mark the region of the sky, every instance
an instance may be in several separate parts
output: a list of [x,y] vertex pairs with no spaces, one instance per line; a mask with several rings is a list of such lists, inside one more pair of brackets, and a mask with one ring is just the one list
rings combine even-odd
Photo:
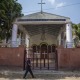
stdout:
[[[80,0],[43,0],[43,2],[46,4],[43,4],[43,12],[51,13],[54,14],[63,16],[68,17],[70,18],[72,22],[77,24],[80,23]],[[34,13],[42,11],[41,10],[41,5],[37,3],[40,3],[41,1],[42,0],[18,0],[18,1],[22,6],[22,12],[25,16],[26,15]]]

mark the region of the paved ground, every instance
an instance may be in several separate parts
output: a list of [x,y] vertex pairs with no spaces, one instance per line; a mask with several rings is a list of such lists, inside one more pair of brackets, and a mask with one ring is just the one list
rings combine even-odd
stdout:
[[28,73],[27,77],[25,78],[27,79],[23,79],[24,71],[20,70],[12,70],[6,69],[8,70],[2,69],[0,69],[0,80],[80,80],[80,71],[59,71],[49,70],[51,71],[45,70],[34,70],[33,72],[36,78],[32,79],[30,74]]

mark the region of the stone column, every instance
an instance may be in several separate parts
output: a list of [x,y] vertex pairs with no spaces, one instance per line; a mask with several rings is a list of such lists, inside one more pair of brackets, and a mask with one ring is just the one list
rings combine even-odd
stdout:
[[18,45],[18,46],[21,45],[21,34],[20,34],[17,39]]
[[25,37],[25,44],[28,49],[29,47],[29,36],[27,34]]
[[26,50],[27,54],[26,56],[28,59],[29,55],[29,37],[26,33],[25,40]]
[[12,33],[12,47],[18,47],[17,42],[17,36],[18,28],[17,24],[13,24]]
[[73,43],[72,34],[72,28],[71,23],[67,23],[69,24],[66,24],[66,44],[67,48],[72,48],[73,47]]
[[59,45],[61,45],[61,33],[59,36]]

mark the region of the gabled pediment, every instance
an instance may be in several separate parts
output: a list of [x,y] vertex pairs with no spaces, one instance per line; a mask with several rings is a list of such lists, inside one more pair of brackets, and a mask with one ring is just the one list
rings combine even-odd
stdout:
[[41,12],[37,12],[37,13],[30,14],[22,17],[19,19],[71,19],[68,17],[66,17],[54,14],[43,12],[41,15]]
[[71,22],[69,17],[66,17],[58,15],[45,12],[41,13],[42,12],[38,12],[36,13],[35,13],[23,16],[24,17],[17,18],[15,22],[13,23],[22,24],[64,24],[68,22]]

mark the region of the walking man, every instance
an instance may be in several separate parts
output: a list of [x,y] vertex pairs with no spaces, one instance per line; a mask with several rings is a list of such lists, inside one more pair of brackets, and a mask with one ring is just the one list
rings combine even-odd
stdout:
[[32,73],[31,66],[31,61],[29,57],[26,64],[28,64],[26,66],[26,70],[24,75],[23,77],[24,79],[29,71],[32,77],[33,78],[34,78],[33,71]]

